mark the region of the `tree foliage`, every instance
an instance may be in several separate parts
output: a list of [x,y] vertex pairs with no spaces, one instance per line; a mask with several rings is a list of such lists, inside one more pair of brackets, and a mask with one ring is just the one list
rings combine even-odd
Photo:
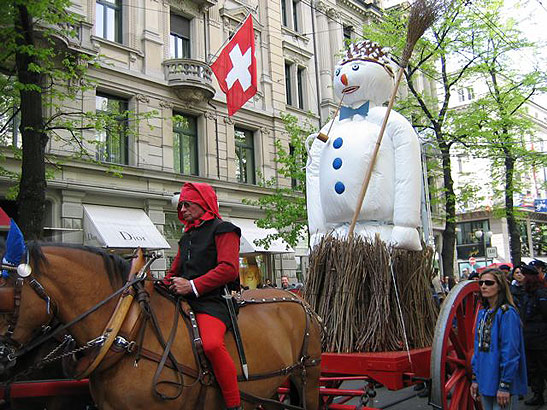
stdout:
[[[442,182],[442,190],[432,192],[433,202],[441,202],[445,221],[445,228],[442,239],[442,261],[444,275],[453,276],[453,266],[456,235],[456,195],[452,177],[451,148],[460,141],[452,134],[450,125],[453,120],[453,112],[448,108],[453,89],[468,77],[475,60],[474,51],[474,32],[480,28],[471,18],[466,3],[455,1],[452,6],[426,33],[417,43],[411,61],[405,72],[408,93],[403,93],[395,108],[410,119],[426,144],[428,159],[427,164],[430,175],[438,176]],[[405,41],[407,17],[407,10],[399,8],[386,13],[383,19],[363,28],[363,36],[391,49],[391,53],[395,60],[401,54]],[[440,94],[428,84],[435,84],[434,88],[440,87]],[[463,62],[462,55],[472,57]],[[434,190],[436,185],[429,184]]]
[[516,58],[522,58],[529,49],[534,49],[534,45],[525,39],[512,20],[502,20],[497,9],[485,8],[481,17],[490,23],[481,34],[477,52],[478,58],[473,68],[474,75],[485,87],[485,92],[471,103],[469,112],[460,116],[454,124],[455,134],[466,137],[469,142],[468,148],[473,156],[487,158],[490,162],[493,197],[503,199],[493,203],[502,210],[503,216],[507,218],[512,263],[519,264],[521,259],[521,236],[517,221],[519,215],[514,203],[514,195],[525,192],[527,180],[518,176],[527,176],[533,168],[547,166],[547,158],[544,153],[533,150],[534,142],[537,147],[536,125],[528,113],[528,104],[535,95],[546,90],[547,80],[544,71],[538,64],[515,65]]
[[[450,9],[417,44],[411,63],[405,73],[409,93],[399,100],[397,108],[412,121],[424,140],[433,145],[428,151],[437,159],[428,163],[430,173],[438,173],[442,181],[442,198],[445,221],[442,248],[443,269],[445,274],[452,277],[455,245],[456,211],[458,202],[469,204],[477,202],[477,194],[481,191],[479,183],[456,188],[452,176],[452,156],[456,150],[468,156],[492,158],[494,181],[504,181],[502,185],[494,183],[493,187],[500,188],[507,198],[511,198],[517,186],[505,179],[511,165],[506,162],[509,158],[527,157],[518,163],[521,170],[538,163],[538,155],[510,136],[531,135],[530,121],[523,112],[523,104],[542,87],[539,72],[519,73],[517,67],[502,63],[504,52],[531,46],[516,29],[513,22],[503,23],[501,16],[502,1],[480,1],[471,3],[455,1]],[[405,9],[397,9],[386,14],[385,18],[373,25],[364,27],[364,36],[390,48],[395,57],[399,56],[404,43]],[[452,109],[450,103],[457,89],[477,81],[487,81],[491,97],[481,96],[476,103]],[[513,235],[511,243],[513,261],[520,260],[519,245]],[[431,80],[438,84],[439,90],[437,97],[428,92],[427,82]],[[508,217],[513,211],[513,203],[507,199],[503,204]]]
[[[307,155],[305,144],[306,137],[315,131],[309,123],[301,125],[296,117],[290,114],[284,114],[282,117],[288,137],[287,141],[275,140],[276,155],[275,160],[278,165],[277,176],[259,182],[259,186],[270,189],[272,193],[262,196],[256,200],[247,200],[243,202],[259,207],[264,213],[264,217],[257,220],[257,226],[264,228],[275,228],[277,233],[269,234],[264,238],[257,241],[259,245],[264,245],[267,249],[274,240],[281,238],[294,247],[307,236],[307,220],[305,186],[306,175],[305,170]],[[290,182],[290,188],[286,184]]]
[[[10,155],[21,161],[20,172],[0,168],[0,176],[8,177],[17,187],[11,191],[17,195],[19,224],[27,239],[41,238],[45,211],[47,179],[68,157],[103,163],[108,160],[108,146],[111,141],[125,137],[139,117],[128,111],[108,109],[88,112],[82,110],[84,93],[94,88],[96,84],[87,73],[91,67],[99,68],[96,52],[80,47],[80,17],[71,12],[71,0],[6,0],[0,16],[0,118],[0,145],[4,147],[0,153],[3,157]],[[46,148],[53,139],[56,143],[64,158],[51,154]],[[93,130],[91,139],[84,138],[85,130]],[[110,165],[110,171],[119,172],[119,165]],[[12,136],[20,134],[20,140],[14,141]],[[154,113],[145,113],[141,117],[149,117]],[[109,141],[104,140],[103,135],[108,135]]]

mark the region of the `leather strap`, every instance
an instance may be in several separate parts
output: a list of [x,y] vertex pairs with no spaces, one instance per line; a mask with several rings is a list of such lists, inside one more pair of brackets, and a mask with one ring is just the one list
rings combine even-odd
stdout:
[[[115,309],[103,331],[104,341],[99,351],[94,359],[85,370],[78,374],[75,378],[80,379],[86,377],[98,367],[109,351],[116,337],[126,318],[134,299],[134,288],[129,288],[122,293]],[[135,259],[133,259],[128,277],[127,282],[131,282],[135,278],[137,274],[145,265],[144,255],[142,249],[138,248]]]

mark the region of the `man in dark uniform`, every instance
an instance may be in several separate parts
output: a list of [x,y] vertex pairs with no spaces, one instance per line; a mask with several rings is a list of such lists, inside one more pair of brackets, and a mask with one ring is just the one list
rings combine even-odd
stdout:
[[539,273],[540,277],[544,278],[545,280],[545,275],[547,267],[547,264],[541,260],[535,259],[531,261],[529,265],[530,265],[537,269]]
[[240,229],[234,225],[221,219],[219,212],[216,194],[210,185],[202,183],[185,183],[181,190],[178,206],[178,217],[184,225],[184,232],[180,240],[178,253],[164,281],[173,292],[185,296],[196,316],[205,354],[211,363],[228,410],[240,409],[240,397],[237,381],[237,373],[235,365],[224,344],[224,334],[231,325],[229,313],[226,302],[223,296],[225,284],[236,281],[239,275],[239,257]]
[[527,363],[529,384],[533,393],[533,397],[525,401],[525,405],[542,405],[545,403],[543,394],[547,377],[547,285],[534,266],[528,265],[522,265],[521,270],[525,277],[524,282],[524,292],[518,296],[517,300],[523,326],[523,333],[525,345],[525,351]]

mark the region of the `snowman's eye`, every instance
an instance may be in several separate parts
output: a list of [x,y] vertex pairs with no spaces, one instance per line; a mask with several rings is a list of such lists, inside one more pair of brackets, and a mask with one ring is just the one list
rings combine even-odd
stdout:
[[352,70],[357,71],[359,69],[359,65],[358,64],[354,64],[353,66],[352,64]]
[[339,68],[337,68],[335,72],[335,76],[338,76],[340,73],[341,69]]

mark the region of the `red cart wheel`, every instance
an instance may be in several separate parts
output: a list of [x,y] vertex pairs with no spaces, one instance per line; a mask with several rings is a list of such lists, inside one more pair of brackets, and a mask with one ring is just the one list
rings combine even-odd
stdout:
[[479,288],[478,281],[465,281],[458,284],[451,290],[443,304],[437,320],[431,356],[431,373],[432,381],[431,400],[430,404],[436,408],[446,410],[464,410],[483,409],[479,402],[474,400],[470,394],[471,377],[472,373],[471,364],[473,349],[475,323],[479,308]]

